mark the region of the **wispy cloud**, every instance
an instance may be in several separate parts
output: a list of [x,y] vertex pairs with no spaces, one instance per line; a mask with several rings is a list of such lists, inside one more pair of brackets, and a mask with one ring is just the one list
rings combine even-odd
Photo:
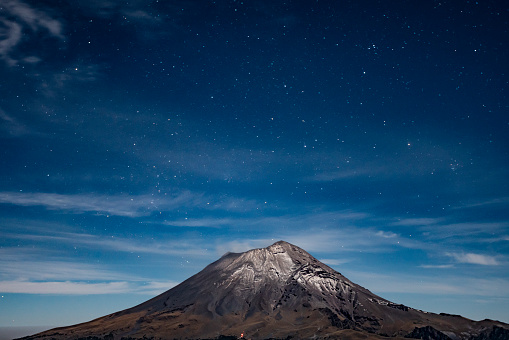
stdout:
[[489,266],[495,266],[500,264],[496,257],[487,255],[472,253],[446,253],[446,255],[451,257],[455,259],[456,261],[460,263],[475,264]]
[[394,233],[389,231],[390,232],[383,231],[379,231],[375,233],[377,234],[376,235],[380,237],[387,238],[385,239],[390,239],[398,237],[398,235]]
[[123,195],[108,195],[80,194],[68,195],[53,193],[32,193],[10,192],[0,192],[0,203],[4,203],[25,206],[42,206],[50,210],[59,210],[70,211],[78,213],[89,212],[121,216],[136,217],[150,215],[153,211],[170,210],[184,206],[200,206],[205,204],[202,199],[203,195],[192,193],[188,191],[184,191],[173,195],[162,196],[144,195],[133,196]]
[[155,295],[169,289],[179,283],[174,281],[156,281],[127,273],[116,272],[108,269],[103,265],[69,261],[63,258],[51,260],[38,260],[43,253],[50,257],[44,249],[36,248],[4,248],[0,249],[0,293],[54,294],[77,295],[102,294],[114,294],[129,293]]
[[451,264],[445,264],[443,265],[422,265],[418,266],[421,268],[436,269],[443,269],[452,268],[455,266]]
[[107,281],[139,281],[144,279],[127,273],[122,273],[110,270],[105,266],[97,263],[93,264],[75,261],[66,257],[59,256],[55,251],[51,251],[44,248],[40,245],[36,247],[5,247],[0,250],[0,279],[5,280],[32,281],[74,281],[89,280],[94,281],[98,280]]
[[63,38],[62,33],[62,26],[60,22],[52,18],[47,14],[40,10],[33,8],[21,1],[17,0],[8,0],[3,2],[2,6],[12,15],[20,19],[29,26],[32,30],[36,31],[39,29],[44,28],[45,29],[54,36],[61,38]]
[[[334,226],[339,224],[344,225],[350,225],[355,222],[368,217],[369,215],[365,213],[349,210],[333,211],[328,212],[316,211],[301,214],[283,215],[274,215],[278,212],[273,212],[273,216],[268,215],[261,217],[225,217],[212,218],[208,217],[200,218],[185,218],[180,220],[166,221],[162,223],[170,226],[189,227],[262,227],[269,228],[281,226],[290,226],[296,229],[304,228],[312,226],[317,227],[321,227]],[[219,203],[217,207],[211,207],[211,210],[216,210],[220,208],[224,208],[224,210],[231,210],[228,203],[226,206]],[[232,198],[231,202],[236,202]]]
[[[439,147],[436,142],[431,145],[426,143],[418,143],[411,146],[405,143],[398,142],[394,142],[389,149],[387,144],[385,150],[380,149],[380,154],[384,155],[384,158],[390,158],[391,162],[381,162],[371,159],[365,159],[361,162],[358,162],[358,157],[347,157],[359,151],[352,148],[348,151],[329,153],[325,155],[321,155],[320,159],[333,159],[334,163],[324,164],[321,171],[317,171],[314,175],[305,177],[307,181],[328,182],[359,178],[370,178],[376,180],[390,181],[393,180],[401,181],[402,178],[412,179],[423,178],[437,172],[446,171],[451,171],[451,167],[447,161],[437,161],[451,159],[451,154],[457,147],[453,148],[452,145],[447,145],[443,142]],[[419,162],[415,162],[414,154],[420,154]],[[410,153],[397,151],[408,150],[410,148],[414,151]]]
[[[12,277],[35,280],[94,280],[98,279],[107,280],[113,280],[128,279],[130,275],[113,272],[99,267],[84,263],[77,263],[62,261],[44,261],[22,260],[17,262],[9,261],[0,261],[2,268],[0,271],[0,277]],[[134,276],[129,279],[136,279]]]
[[128,282],[118,282],[96,283],[77,282],[65,281],[64,282],[54,281],[35,282],[29,281],[0,281],[0,292],[6,293],[46,294],[82,295],[97,294],[118,294],[132,292]]
[[297,245],[306,250],[312,252],[327,252],[331,253],[335,252],[356,251],[374,252],[389,251],[393,247],[397,245],[395,241],[382,237],[376,235],[378,231],[366,229],[361,229],[349,227],[338,230],[329,230],[325,231],[316,229],[310,229],[306,232],[294,233],[288,233],[285,237],[286,240]]
[[[429,239],[439,239],[450,238],[456,236],[462,236],[461,241],[465,241],[467,236],[473,236],[483,234],[496,234],[507,231],[509,227],[509,222],[505,221],[498,222],[485,222],[481,223],[477,222],[469,222],[429,225],[424,225],[418,229],[425,232]],[[481,239],[477,240],[481,242]]]
[[[167,211],[184,208],[190,209],[195,208],[211,211],[245,212],[258,210],[267,207],[261,202],[242,198],[222,196],[216,197],[197,192],[183,190],[178,192],[165,194],[123,195],[83,194],[69,194],[26,192],[0,192],[0,203],[24,206],[41,206],[49,210],[60,210],[75,213],[93,212],[104,215],[135,217],[147,216],[154,212]],[[184,225],[190,222],[182,221],[174,221],[175,225]],[[212,224],[212,219],[207,222]]]
[[391,223],[391,225],[398,226],[418,226],[435,225],[443,220],[444,219],[438,218],[406,218],[404,219],[399,219],[395,222]]
[[473,202],[467,203],[453,207],[453,209],[462,209],[477,208],[491,206],[501,206],[508,205],[509,203],[509,197],[498,197],[500,198],[489,199],[491,200]]
[[139,254],[178,255],[195,256],[199,257],[210,256],[210,252],[204,249],[216,249],[216,254],[221,255],[228,251],[238,252],[266,246],[281,239],[291,242],[311,252],[316,252],[320,254],[357,251],[370,252],[389,252],[402,247],[417,248],[422,247],[414,241],[387,230],[356,227],[355,225],[370,219],[370,215],[359,211],[348,210],[326,212],[320,211],[311,211],[307,213],[256,217],[217,217],[192,218],[163,222],[162,224],[184,228],[209,227],[227,230],[244,229],[254,230],[260,236],[233,240],[223,236],[212,244],[206,244],[204,240],[184,239],[170,239],[130,238],[95,235],[88,233],[69,232],[69,227],[56,227],[26,223],[29,227],[24,227],[13,221],[9,223],[19,231],[13,232],[8,229],[4,230],[3,237],[29,241],[40,244],[52,244],[57,243],[86,248]]
[[53,18],[48,14],[43,11],[36,9],[21,1],[17,0],[6,0],[2,2],[2,10],[0,13],[0,58],[4,60],[10,66],[16,65],[19,61],[24,59],[27,62],[32,63],[41,60],[36,56],[28,56],[21,58],[14,56],[17,47],[27,39],[27,33],[29,32],[35,36],[35,32],[44,31],[52,37],[63,39],[63,32],[62,23],[58,20]]
[[344,273],[345,275],[355,282],[371,290],[375,293],[414,293],[435,295],[452,294],[462,294],[463,289],[459,286],[446,280],[439,281],[433,280],[427,277],[415,277],[392,274],[393,275],[386,274],[372,273],[356,271],[348,271]]
[[[279,230],[276,234],[270,233],[270,228],[263,233],[270,237],[228,241],[226,240],[221,241],[218,248],[225,251],[232,251],[239,252],[248,250],[254,248],[265,247],[279,240],[284,240],[300,247],[311,253],[324,254],[335,254],[349,252],[356,252],[360,251],[368,253],[390,252],[402,247],[413,248],[417,248],[422,247],[411,240],[403,238],[395,234],[374,229],[368,228],[359,228],[348,225],[341,227],[336,226],[329,228],[320,228],[320,224],[308,224],[307,227],[302,225],[294,226],[290,223],[287,232]],[[283,218],[278,223],[288,223]]]
[[[206,250],[199,245],[196,245],[194,241],[190,239],[173,241],[158,239],[158,241],[143,241],[134,239],[110,238],[105,239],[92,235],[77,235],[81,238],[77,241],[87,246],[108,249],[113,251],[150,254],[188,256],[203,256],[207,254]],[[71,237],[67,242],[73,242]]]
[[5,111],[0,108],[0,130],[4,136],[8,136],[17,137],[25,135],[32,133],[28,127],[23,124],[17,119],[11,115],[7,114]]
[[216,228],[224,226],[230,226],[234,225],[240,221],[238,219],[226,218],[185,218],[181,220],[170,221],[168,220],[163,222],[164,225],[179,227],[205,227]]
[[10,21],[4,18],[0,18],[0,22],[3,24],[3,28],[0,30],[0,34],[3,38],[0,42],[0,57],[10,65],[14,65],[18,62],[10,56],[10,54],[17,44],[21,41],[22,33],[22,26],[16,22]]
[[152,23],[159,23],[162,21],[161,18],[150,14],[146,11],[141,9],[129,9],[123,11],[123,14],[127,17],[140,22],[141,23],[149,24]]
[[8,238],[34,241],[42,244],[42,242],[55,242],[80,247],[84,247],[92,249],[102,249],[110,251],[143,254],[172,255],[201,256],[206,255],[206,250],[191,239],[181,240],[164,240],[160,238],[156,241],[151,239],[139,239],[116,237],[104,237],[97,235],[79,233],[63,232],[54,232],[49,234],[4,233],[4,237]]
[[367,272],[349,271],[344,274],[355,282],[371,290],[376,293],[404,293],[434,295],[448,295],[489,296],[506,297],[509,293],[509,281],[506,279],[495,278],[491,279],[475,279],[462,276],[453,275],[449,276],[442,276],[439,281],[434,277],[424,276],[408,275],[400,273],[382,274]]
[[380,168],[365,167],[367,168],[345,169],[318,173],[305,179],[309,181],[326,182],[348,179],[358,177],[368,177],[376,174],[381,172],[383,170]]
[[120,294],[131,293],[151,295],[155,295],[163,292],[173,287],[178,283],[173,281],[163,282],[154,282],[140,283],[124,281],[104,282],[97,282],[93,283],[80,281],[45,281],[43,282],[14,280],[16,281],[0,281],[0,292],[5,293],[45,294],[64,295],[86,295],[109,294]]
[[41,82],[40,90],[48,96],[54,96],[56,90],[60,91],[65,89],[76,83],[84,83],[96,81],[101,77],[101,66],[96,64],[86,64],[82,62],[75,62],[72,67],[68,67],[58,71],[58,72],[50,74],[37,75]]

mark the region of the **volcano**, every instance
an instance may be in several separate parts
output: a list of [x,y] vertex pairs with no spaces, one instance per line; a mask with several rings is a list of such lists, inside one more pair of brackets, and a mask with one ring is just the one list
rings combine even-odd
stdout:
[[228,253],[195,275],[173,288],[137,306],[81,324],[49,330],[23,339],[81,339],[85,340],[106,339],[114,340],[143,339],[309,339],[401,339],[406,338],[448,340],[496,340],[509,339],[509,325],[492,320],[474,321],[456,315],[428,313],[386,300],[349,280],[341,274],[316,259],[301,248],[280,240],[267,248],[255,249],[242,253]]

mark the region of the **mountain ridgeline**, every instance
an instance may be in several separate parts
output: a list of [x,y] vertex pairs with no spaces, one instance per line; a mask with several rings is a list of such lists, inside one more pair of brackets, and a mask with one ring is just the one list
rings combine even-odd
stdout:
[[509,340],[509,325],[492,320],[474,321],[455,315],[429,313],[391,302],[352,282],[338,272],[317,260],[303,249],[282,240],[266,248],[252,250],[242,253],[228,253],[195,275],[173,288],[137,306],[81,324],[49,330],[23,339],[127,340],[132,339],[229,339],[241,338],[252,339],[384,339],[467,340]]

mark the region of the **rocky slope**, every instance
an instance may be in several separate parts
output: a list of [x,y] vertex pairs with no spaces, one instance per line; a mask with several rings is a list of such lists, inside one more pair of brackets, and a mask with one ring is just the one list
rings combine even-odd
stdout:
[[23,339],[31,339],[210,339],[226,336],[244,337],[253,339],[284,338],[377,339],[390,338],[490,340],[509,339],[509,325],[489,320],[475,322],[459,316],[428,313],[388,301],[353,283],[300,248],[286,242],[280,241],[266,248],[252,250],[241,254],[228,253],[197,274],[170,290],[140,305],[82,324],[50,330]]

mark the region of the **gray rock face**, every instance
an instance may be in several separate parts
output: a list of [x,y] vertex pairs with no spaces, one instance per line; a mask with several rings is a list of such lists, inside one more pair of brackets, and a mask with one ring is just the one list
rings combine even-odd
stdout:
[[242,253],[228,253],[197,274],[170,290],[140,305],[83,324],[51,330],[25,339],[129,339],[153,338],[158,339],[201,339],[244,334],[246,338],[258,339],[277,338],[352,338],[379,339],[386,336],[396,338],[425,336],[431,339],[438,335],[454,339],[491,339],[486,330],[498,327],[492,336],[504,335],[508,325],[499,322],[489,321],[476,322],[457,316],[427,313],[385,300],[351,281],[298,247],[280,240],[271,246]]
[[[282,307],[297,308],[306,303],[314,308],[335,306],[333,309],[346,309],[351,315],[357,301],[355,285],[340,274],[329,268],[301,249],[285,242],[278,242],[265,249],[256,249],[240,254],[227,254],[195,276],[185,282],[178,290],[178,295],[173,291],[167,291],[165,298],[166,306],[180,307],[190,305],[201,305],[206,301],[206,309],[212,316],[233,313],[245,315],[251,311],[263,311],[269,314]],[[348,302],[348,308],[344,302]]]

